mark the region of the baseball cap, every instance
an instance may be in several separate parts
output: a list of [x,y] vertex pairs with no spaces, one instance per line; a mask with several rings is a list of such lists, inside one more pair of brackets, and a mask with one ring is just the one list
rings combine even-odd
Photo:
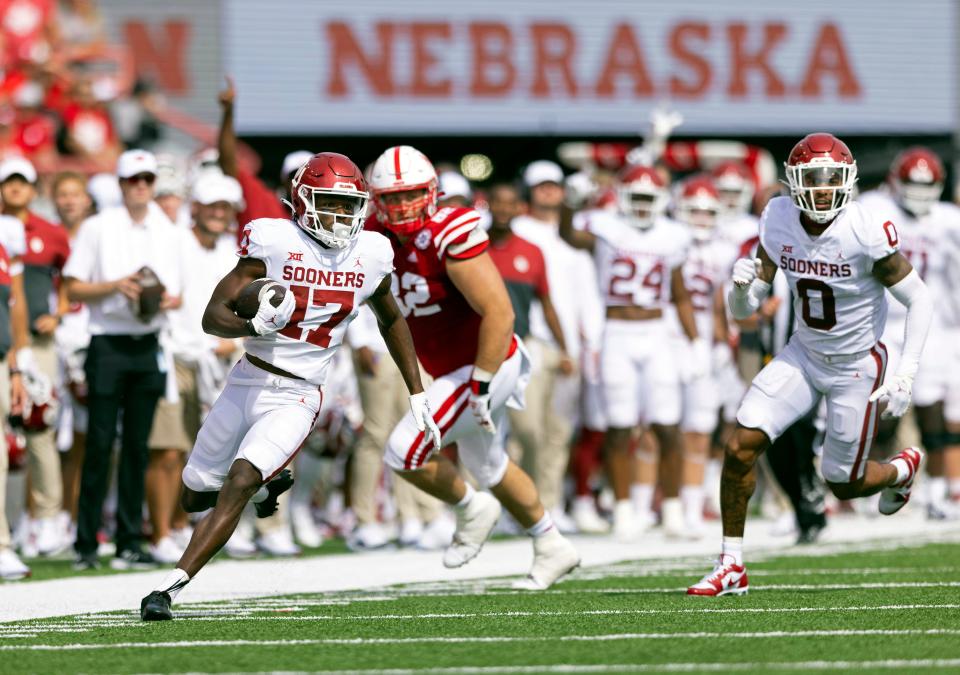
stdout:
[[290,175],[296,171],[314,156],[314,153],[304,150],[299,150],[290,153],[285,156],[282,164],[281,177],[285,181]]
[[127,179],[142,173],[157,174],[158,168],[156,157],[150,152],[140,149],[132,149],[121,154],[118,160],[116,171],[118,177],[122,179]]
[[533,187],[548,182],[552,182],[562,185],[564,180],[564,175],[563,171],[559,165],[549,160],[537,160],[528,165],[523,174],[524,183],[529,187]]
[[453,171],[446,171],[439,174],[439,187],[443,198],[460,196],[468,200],[472,200],[472,191],[468,181],[465,177],[458,173]]
[[35,169],[31,162],[25,158],[15,156],[7,159],[0,163],[0,183],[4,182],[13,175],[20,175],[30,183],[35,183],[37,180],[37,174]]
[[221,201],[229,203],[239,210],[243,205],[243,194],[241,186],[237,180],[229,176],[212,172],[207,172],[200,176],[194,184],[191,197],[193,201],[205,205],[213,204]]

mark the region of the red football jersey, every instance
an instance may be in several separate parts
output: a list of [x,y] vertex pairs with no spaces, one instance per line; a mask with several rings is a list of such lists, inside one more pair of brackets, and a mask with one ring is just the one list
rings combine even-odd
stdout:
[[480,215],[471,208],[454,207],[441,209],[415,234],[404,244],[374,217],[367,220],[364,228],[385,234],[393,244],[394,258],[393,292],[411,330],[417,355],[425,370],[435,378],[474,362],[477,352],[480,318],[448,277],[445,266],[446,258],[467,259],[481,254],[488,248],[489,239],[480,225]]

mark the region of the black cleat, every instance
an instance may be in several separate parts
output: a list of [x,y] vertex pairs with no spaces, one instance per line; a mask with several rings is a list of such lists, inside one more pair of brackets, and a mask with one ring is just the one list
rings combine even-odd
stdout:
[[81,571],[96,570],[100,568],[100,563],[96,551],[91,553],[79,554],[78,553],[72,565],[72,569],[75,571]]
[[294,482],[290,469],[285,469],[265,485],[269,495],[266,499],[258,503],[254,503],[255,510],[258,518],[265,518],[270,516],[276,512],[278,507],[277,501],[279,496],[291,488]]
[[160,621],[173,619],[170,595],[164,591],[154,591],[141,600],[141,621]]

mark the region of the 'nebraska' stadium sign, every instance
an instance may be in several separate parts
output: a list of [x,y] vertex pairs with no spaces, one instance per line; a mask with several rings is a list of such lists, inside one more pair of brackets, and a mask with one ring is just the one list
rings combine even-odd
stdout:
[[307,3],[277,0],[268,5],[252,0],[231,0],[224,5],[226,70],[236,76],[242,97],[237,119],[241,131],[252,133],[632,133],[642,128],[650,106],[667,101],[685,114],[685,131],[697,133],[776,133],[805,131],[815,127],[838,131],[949,131],[955,123],[953,8],[947,0],[928,0],[886,7],[867,2],[759,3],[741,0],[723,3],[684,1],[659,4],[617,1],[525,3],[491,0],[481,3],[419,2]]

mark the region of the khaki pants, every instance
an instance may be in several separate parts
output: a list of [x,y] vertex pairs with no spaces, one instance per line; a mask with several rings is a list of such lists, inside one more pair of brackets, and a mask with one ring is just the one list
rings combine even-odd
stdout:
[[[61,511],[63,502],[60,456],[56,444],[56,428],[53,426],[43,431],[25,433],[30,484],[30,503],[32,507],[32,517],[38,519],[55,517]],[[58,358],[54,340],[48,336],[35,336],[32,341],[31,350],[40,371],[54,384],[58,376]]]
[[[8,478],[8,446],[5,432],[0,434],[0,550],[10,548],[11,542],[9,524],[6,515],[5,507],[6,503],[6,490]],[[9,415],[10,407],[10,393],[9,370],[5,359],[0,364],[0,419],[4,419]]]
[[197,386],[197,367],[175,360],[175,373],[179,397],[177,403],[172,403],[162,398],[158,403],[150,436],[148,442],[148,447],[152,450],[165,450],[172,449],[187,452],[191,450],[199,432],[201,411]]
[[[387,439],[395,426],[409,409],[408,392],[399,370],[389,355],[385,354],[379,360],[375,375],[362,375],[357,367],[358,388],[364,415],[363,429],[354,451],[350,480],[352,507],[359,525],[377,522],[376,493],[384,468],[383,455]],[[419,520],[429,523],[438,515],[442,507],[441,502],[426,494],[398,476],[393,476],[394,496],[400,520]]]
[[558,389],[571,384],[557,371],[561,352],[552,346],[529,336],[525,341],[531,352],[534,368],[525,393],[526,406],[524,410],[508,409],[511,437],[519,447],[519,452],[510,453],[519,455],[519,462],[531,476],[538,490],[542,504],[548,510],[562,504],[564,475],[569,461],[570,443],[573,431],[572,411],[561,410],[555,396]]

